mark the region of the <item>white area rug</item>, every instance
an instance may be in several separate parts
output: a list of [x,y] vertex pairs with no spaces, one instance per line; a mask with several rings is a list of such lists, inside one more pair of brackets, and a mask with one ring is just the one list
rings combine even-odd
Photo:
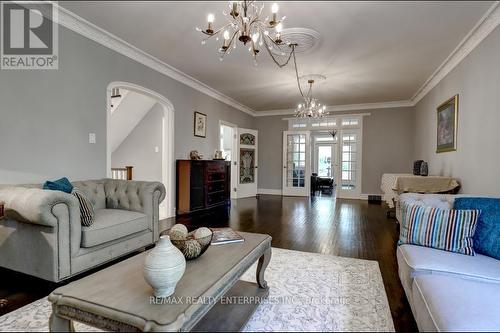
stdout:
[[[261,304],[245,327],[245,331],[395,331],[380,271],[377,262],[273,248],[272,259],[266,271],[266,279],[270,287],[269,301]],[[48,319],[51,312],[50,302],[43,298],[0,318],[0,331],[48,331]],[[255,267],[252,267],[241,279],[255,282]],[[76,322],[74,328],[78,331],[98,331],[98,330]]]

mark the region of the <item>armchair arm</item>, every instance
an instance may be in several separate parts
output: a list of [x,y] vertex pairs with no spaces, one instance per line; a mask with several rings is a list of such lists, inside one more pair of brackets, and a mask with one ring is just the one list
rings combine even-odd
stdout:
[[77,199],[73,196],[63,192],[57,191],[51,191],[35,188],[13,187],[0,188],[0,201],[5,201],[5,214],[6,218],[22,222],[52,227],[57,227],[58,223],[58,218],[54,212],[54,207],[59,204],[65,204],[70,211],[74,212],[75,216],[79,216],[79,205]]
[[80,247],[81,237],[81,231],[80,212],[78,200],[72,195],[57,191],[50,191],[37,188],[11,187],[1,187],[0,192],[0,200],[5,202],[5,220],[0,222],[0,246],[4,255],[0,257],[0,264],[5,267],[53,281],[57,282],[71,275],[71,257],[77,253]]

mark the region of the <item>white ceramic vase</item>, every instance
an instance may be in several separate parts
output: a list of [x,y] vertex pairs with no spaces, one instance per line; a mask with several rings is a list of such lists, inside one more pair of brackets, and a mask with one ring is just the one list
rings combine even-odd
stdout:
[[171,242],[169,236],[163,234],[155,246],[146,257],[143,271],[144,277],[148,284],[152,286],[155,297],[168,297],[174,293],[176,285],[183,275],[185,271],[186,261],[181,251],[174,246]]

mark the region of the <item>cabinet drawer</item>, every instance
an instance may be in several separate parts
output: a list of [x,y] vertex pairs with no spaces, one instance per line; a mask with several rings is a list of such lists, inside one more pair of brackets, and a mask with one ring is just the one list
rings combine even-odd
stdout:
[[226,198],[225,198],[226,196],[224,192],[220,192],[218,193],[208,194],[207,197],[207,205],[209,206],[219,204],[225,202]]
[[224,173],[225,171],[225,162],[211,162],[213,163],[208,163],[206,167],[208,173]]
[[221,181],[226,179],[226,174],[224,173],[209,173],[207,176],[207,181],[211,182],[214,181]]
[[217,192],[224,191],[226,186],[225,182],[221,182],[213,182],[208,184],[207,187],[207,193]]

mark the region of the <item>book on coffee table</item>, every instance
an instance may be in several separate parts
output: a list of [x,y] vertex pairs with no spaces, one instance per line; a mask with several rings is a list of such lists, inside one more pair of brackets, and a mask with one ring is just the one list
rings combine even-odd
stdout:
[[211,228],[211,229],[213,233],[213,237],[211,243],[211,245],[219,245],[232,243],[243,242],[244,238],[240,236],[237,232],[230,228]]

